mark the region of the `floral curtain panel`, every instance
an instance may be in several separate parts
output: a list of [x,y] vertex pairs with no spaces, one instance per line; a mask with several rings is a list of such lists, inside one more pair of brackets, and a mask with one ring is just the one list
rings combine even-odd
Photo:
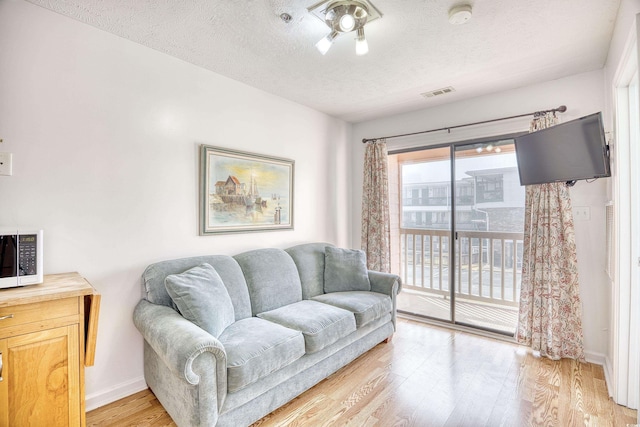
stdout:
[[[571,200],[568,188],[563,182],[526,186],[524,245],[519,320],[516,338],[519,343],[529,346],[548,358],[556,360],[562,358],[584,359],[583,336],[581,320],[581,303],[579,294],[577,260]],[[530,129],[531,132],[555,125],[558,120],[553,112],[533,119]]]
[[379,140],[375,142],[368,142],[365,153],[364,166],[362,210],[362,248],[366,254],[367,260],[367,267],[371,270],[390,272],[390,230],[389,207],[388,176],[387,149],[386,140]]

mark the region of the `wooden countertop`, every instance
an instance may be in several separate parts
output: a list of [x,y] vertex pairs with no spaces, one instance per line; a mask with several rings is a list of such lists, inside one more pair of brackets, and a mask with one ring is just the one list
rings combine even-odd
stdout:
[[4,307],[59,299],[91,295],[96,293],[95,289],[81,276],[76,272],[49,275],[45,275],[42,284],[22,286],[24,287],[0,289],[0,307]]

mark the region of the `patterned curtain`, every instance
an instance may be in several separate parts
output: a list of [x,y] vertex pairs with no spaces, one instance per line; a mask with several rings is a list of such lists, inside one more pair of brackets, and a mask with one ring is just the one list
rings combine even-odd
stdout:
[[[569,191],[564,182],[526,186],[525,213],[525,225],[521,293],[519,310],[519,323],[516,337],[518,342],[531,347],[550,359],[570,358],[584,360],[583,337],[581,318],[581,303],[579,295],[577,261],[573,217]],[[555,125],[558,121],[554,113],[547,113],[533,119],[530,129],[531,132]]]
[[390,230],[389,207],[388,176],[387,148],[385,139],[367,143],[365,152],[362,207],[362,248],[366,254],[367,260],[367,267],[371,270],[389,272],[390,268]]

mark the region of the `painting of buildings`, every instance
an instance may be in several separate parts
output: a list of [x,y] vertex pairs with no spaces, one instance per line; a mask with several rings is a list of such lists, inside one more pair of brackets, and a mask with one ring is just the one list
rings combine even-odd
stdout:
[[201,156],[204,174],[201,185],[203,189],[202,212],[203,221],[202,226],[202,234],[225,232],[252,231],[292,228],[293,204],[293,161],[216,148],[203,145]]

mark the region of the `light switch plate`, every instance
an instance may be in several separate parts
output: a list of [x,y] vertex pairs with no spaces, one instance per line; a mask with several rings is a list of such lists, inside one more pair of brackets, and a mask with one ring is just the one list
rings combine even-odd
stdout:
[[4,153],[0,152],[0,175],[11,176],[12,174],[12,153]]
[[590,220],[590,208],[588,207],[574,207],[574,219],[578,221],[583,221]]

